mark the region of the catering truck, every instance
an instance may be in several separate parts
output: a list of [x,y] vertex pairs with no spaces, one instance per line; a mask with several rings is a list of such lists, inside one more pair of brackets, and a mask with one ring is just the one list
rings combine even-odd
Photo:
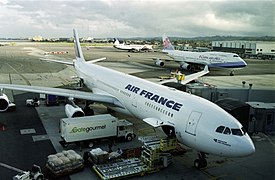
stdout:
[[133,124],[125,119],[119,120],[115,117],[109,114],[105,114],[101,115],[87,116],[82,117],[72,118],[64,118],[60,120],[61,139],[60,143],[63,147],[67,147],[71,143],[76,143],[85,142],[89,143],[99,139],[106,138],[111,138],[115,137],[118,138],[122,138],[127,141],[131,141],[131,140],[136,137],[131,127]]

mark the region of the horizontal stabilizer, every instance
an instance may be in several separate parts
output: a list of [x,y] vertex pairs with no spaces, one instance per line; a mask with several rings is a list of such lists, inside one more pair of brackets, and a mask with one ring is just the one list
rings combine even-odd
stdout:
[[74,64],[74,62],[73,61],[67,62],[69,61],[56,60],[52,59],[40,58],[40,60],[50,62],[64,64],[73,66]]
[[155,128],[158,127],[165,125],[166,123],[165,124],[162,120],[154,118],[146,118],[142,120],[147,123],[153,127]]
[[95,59],[93,60],[87,61],[87,63],[95,63],[101,61],[106,60],[106,57],[104,57],[102,58]]

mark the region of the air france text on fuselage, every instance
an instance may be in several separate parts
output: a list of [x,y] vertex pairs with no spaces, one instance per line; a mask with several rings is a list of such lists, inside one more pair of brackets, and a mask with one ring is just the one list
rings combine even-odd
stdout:
[[183,105],[184,104],[179,103],[167,98],[161,96],[152,92],[142,89],[141,89],[138,87],[134,86],[130,84],[129,84],[124,88],[126,89],[141,96],[157,103],[165,106],[169,108],[174,110],[179,111]]

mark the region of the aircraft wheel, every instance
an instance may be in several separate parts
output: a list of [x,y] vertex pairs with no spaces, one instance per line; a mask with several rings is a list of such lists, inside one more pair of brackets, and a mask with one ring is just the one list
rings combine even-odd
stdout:
[[207,160],[205,159],[201,159],[201,163],[202,167],[200,168],[204,168],[207,167]]
[[198,169],[205,168],[207,166],[207,162],[206,159],[196,159],[194,162],[194,167]]
[[202,168],[201,167],[201,163],[199,159],[196,159],[194,162],[194,167],[198,169]]
[[128,141],[128,142],[133,140],[133,138],[132,134],[130,134],[126,136],[126,141]]
[[37,177],[36,180],[43,180],[43,176],[41,175]]

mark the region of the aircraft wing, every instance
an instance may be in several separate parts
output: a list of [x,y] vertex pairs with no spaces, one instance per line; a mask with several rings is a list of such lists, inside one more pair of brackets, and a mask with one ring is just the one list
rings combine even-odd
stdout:
[[[208,66],[206,65],[203,71],[202,71],[195,73],[185,76],[184,80],[180,81],[181,84],[186,84],[208,73],[209,73]],[[161,85],[162,84],[170,82],[178,82],[176,78],[172,78],[174,79],[164,80],[166,81],[161,81]]]
[[0,89],[4,89],[17,90],[21,91],[38,93],[55,95],[60,96],[62,96],[70,98],[76,98],[80,99],[89,100],[97,102],[105,103],[113,105],[119,107],[124,107],[120,102],[119,100],[118,100],[114,97],[106,95],[102,95],[96,94],[90,92],[86,92],[75,90],[66,89],[58,88],[45,87],[35,86],[20,85],[8,84],[0,84]]

